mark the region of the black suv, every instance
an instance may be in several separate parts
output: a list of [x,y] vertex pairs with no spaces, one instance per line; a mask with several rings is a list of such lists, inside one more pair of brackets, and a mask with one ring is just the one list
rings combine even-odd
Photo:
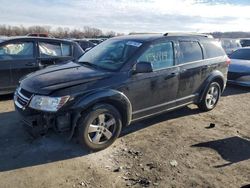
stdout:
[[52,128],[59,132],[69,131],[70,139],[77,130],[80,143],[91,150],[101,150],[111,145],[120,134],[122,127],[126,127],[135,121],[185,106],[192,103],[197,104],[200,109],[204,111],[212,110],[216,105],[225,87],[227,75],[229,60],[219,43],[214,40],[205,36],[182,34],[156,34],[154,35],[135,35],[112,38],[105,41],[83,55],[77,63],[72,62],[62,65],[47,68],[36,72],[23,79],[15,93],[14,100],[16,108],[23,118],[23,122],[31,133],[36,134],[46,133],[48,129]]
[[0,43],[0,94],[6,94],[14,92],[20,78],[30,73],[50,65],[76,59],[80,57],[84,52],[78,44],[74,42],[64,40],[47,38],[37,37],[15,37],[13,38],[6,38],[1,40]]

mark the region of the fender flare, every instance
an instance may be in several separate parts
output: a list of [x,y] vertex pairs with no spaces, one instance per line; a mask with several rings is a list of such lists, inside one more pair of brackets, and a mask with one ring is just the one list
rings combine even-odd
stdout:
[[131,123],[132,117],[132,106],[130,101],[125,94],[119,91],[111,89],[104,89],[106,90],[101,90],[93,92],[87,95],[83,96],[75,103],[74,108],[75,109],[77,109],[77,111],[84,111],[98,103],[107,103],[115,106],[120,113],[122,117],[123,125],[127,126]]
[[220,80],[221,92],[223,92],[225,88],[226,84],[226,80],[222,72],[221,72],[217,70],[216,70],[212,72],[204,82],[201,88],[200,94],[198,99],[198,103],[202,101],[202,99],[204,96],[209,86],[212,82],[216,80]]

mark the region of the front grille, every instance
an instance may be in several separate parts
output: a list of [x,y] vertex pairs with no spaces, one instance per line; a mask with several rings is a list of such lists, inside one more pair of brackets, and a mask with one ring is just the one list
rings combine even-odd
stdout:
[[18,88],[15,93],[14,100],[15,103],[17,107],[24,109],[29,103],[32,96],[32,93],[29,92],[21,88]]

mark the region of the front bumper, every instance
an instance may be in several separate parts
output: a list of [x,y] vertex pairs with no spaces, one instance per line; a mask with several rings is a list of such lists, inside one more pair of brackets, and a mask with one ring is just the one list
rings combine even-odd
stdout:
[[38,136],[39,135],[44,134],[51,128],[58,132],[63,132],[68,131],[72,129],[72,120],[74,116],[74,112],[73,112],[69,110],[68,111],[52,113],[48,112],[44,112],[36,110],[29,108],[29,102],[30,102],[32,98],[32,94],[27,94],[27,92],[22,90],[23,89],[17,89],[14,96],[14,102],[15,108],[18,113],[23,124],[26,130],[34,136]]

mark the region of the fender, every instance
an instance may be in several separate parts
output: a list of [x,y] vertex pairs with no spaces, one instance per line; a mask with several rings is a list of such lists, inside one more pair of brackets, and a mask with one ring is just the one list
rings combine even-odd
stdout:
[[93,106],[98,103],[104,102],[105,103],[109,103],[115,106],[119,112],[120,112],[123,119],[123,125],[127,126],[128,125],[131,123],[132,115],[132,107],[131,103],[127,97],[126,96],[126,95],[119,91],[111,89],[107,89],[103,90],[98,90],[93,93],[91,93],[82,97],[75,103],[74,108],[76,108],[78,112],[79,111],[83,111]]
[[213,82],[215,80],[220,80],[220,85],[222,85],[222,92],[223,92],[226,86],[226,79],[222,72],[221,72],[217,70],[216,70],[212,72],[207,78],[202,85],[202,86],[199,93],[200,93],[198,100],[198,103],[202,101],[202,99],[204,96],[211,82]]

